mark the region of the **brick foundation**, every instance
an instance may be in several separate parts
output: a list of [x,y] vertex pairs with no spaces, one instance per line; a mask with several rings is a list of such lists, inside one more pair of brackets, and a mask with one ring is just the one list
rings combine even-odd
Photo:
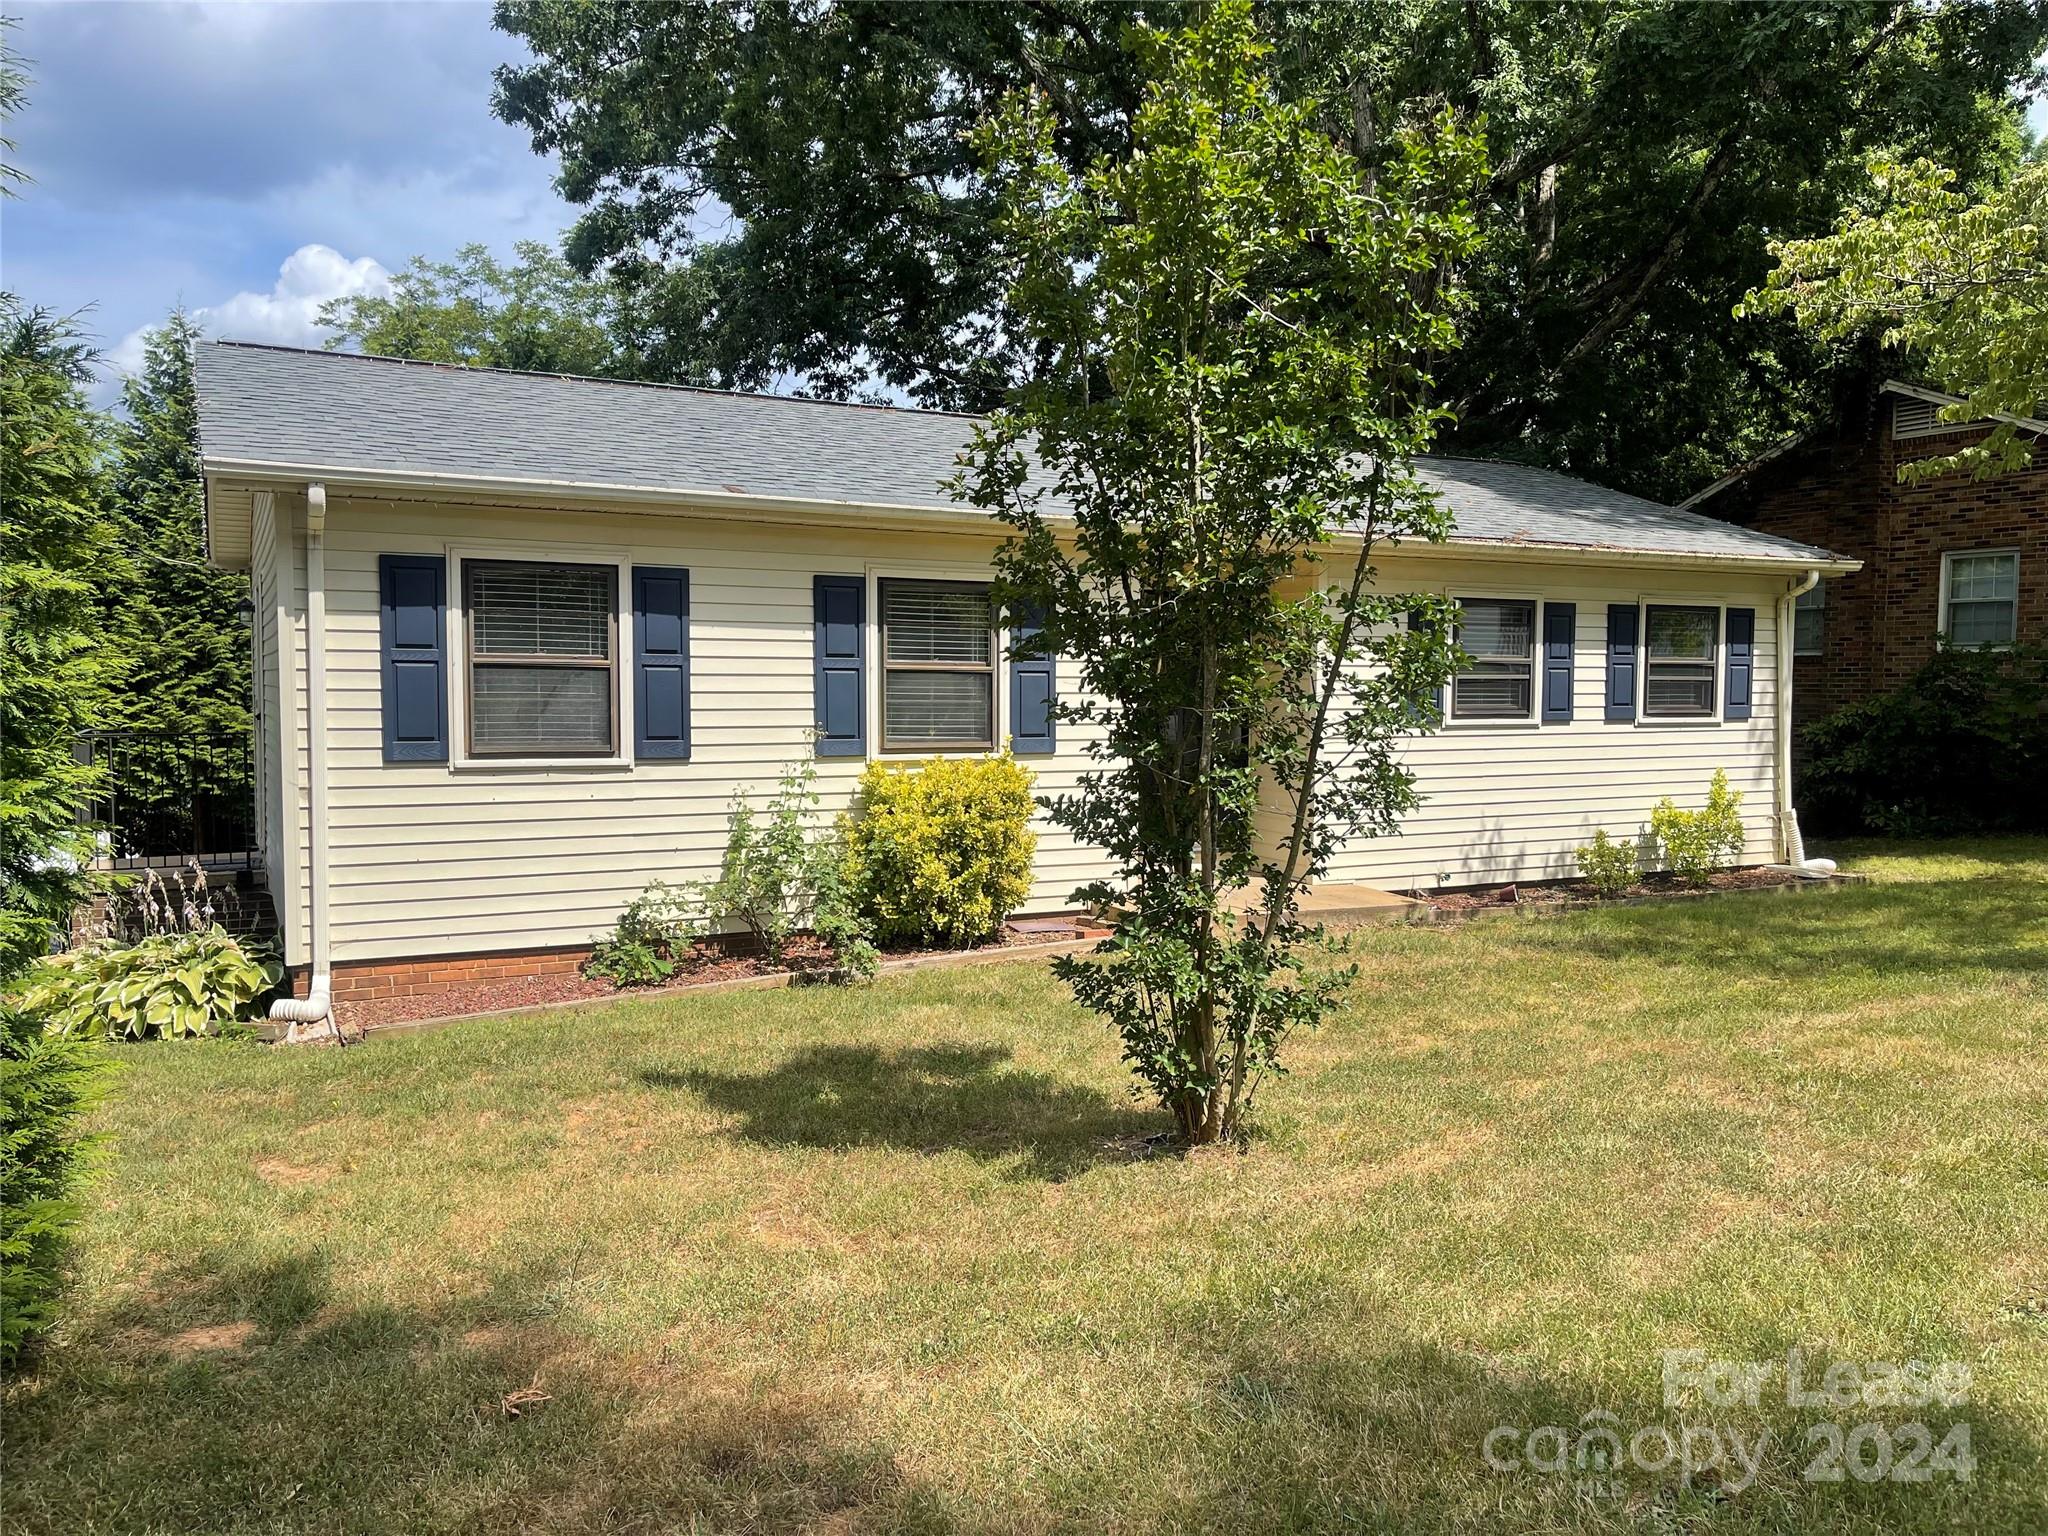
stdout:
[[[439,994],[455,987],[488,981],[515,980],[574,974],[589,956],[590,947],[582,945],[524,951],[341,962],[332,967],[333,1001],[343,1003]],[[308,985],[305,966],[293,970],[290,980],[292,994],[303,996]]]

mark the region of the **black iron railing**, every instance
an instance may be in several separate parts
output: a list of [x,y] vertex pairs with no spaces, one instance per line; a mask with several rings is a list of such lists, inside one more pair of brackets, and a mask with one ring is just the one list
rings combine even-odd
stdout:
[[193,859],[211,867],[250,868],[255,860],[255,814],[252,748],[248,734],[191,734],[130,730],[89,731],[81,740],[81,757],[104,771],[93,817],[106,831],[102,862],[117,868],[182,866]]

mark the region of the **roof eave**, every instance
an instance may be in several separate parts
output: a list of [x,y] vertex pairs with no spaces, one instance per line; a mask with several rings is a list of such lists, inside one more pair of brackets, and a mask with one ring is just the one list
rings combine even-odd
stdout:
[[[1894,393],[1938,405],[1948,406],[1967,404],[1967,398],[1894,379],[1886,379],[1880,386],[1880,393]],[[2028,432],[2048,434],[2048,421],[2014,414],[1992,412],[1972,420],[1944,423],[1950,430],[1962,430],[1974,425],[1976,421],[1996,421]]]
[[965,506],[890,503],[840,498],[798,498],[703,488],[681,488],[515,476],[489,476],[435,471],[397,470],[214,457],[202,461],[206,474],[251,481],[293,482],[320,481],[332,487],[460,494],[620,507],[778,516],[821,522],[857,517],[866,525],[877,517],[898,518],[920,525],[955,524],[964,527],[988,527],[992,521],[988,514]]
[[1443,545],[1425,547],[1456,549],[1473,553],[1510,554],[1537,559],[1634,566],[1667,566],[1734,569],[1774,573],[1801,573],[1818,569],[1824,574],[1845,574],[1861,568],[1863,562],[1822,550],[1761,554],[1739,554],[1727,552],[1647,550],[1587,543],[1541,542],[1504,539],[1460,538],[1454,535]]
[[[998,526],[988,513],[970,507],[767,496],[719,490],[424,471],[402,471],[211,456],[201,462],[206,476],[283,483],[320,481],[332,487],[459,494],[685,512],[777,517],[819,523],[873,527],[895,522],[912,526],[986,530]],[[1860,562],[1798,554],[1758,555],[1647,550],[1605,545],[1454,537],[1429,549],[1466,553],[1635,565],[1696,566],[1791,572],[1817,569],[1834,574],[1859,568]]]

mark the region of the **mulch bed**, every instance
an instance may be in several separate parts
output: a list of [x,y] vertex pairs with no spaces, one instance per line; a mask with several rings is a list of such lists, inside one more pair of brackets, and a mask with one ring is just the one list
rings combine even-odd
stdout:
[[[830,952],[811,938],[799,937],[788,945],[787,963],[776,967],[757,954],[738,953],[713,945],[699,945],[668,980],[658,985],[617,988],[608,980],[561,974],[463,983],[429,993],[339,1004],[337,1010],[347,1031],[525,1008],[585,999],[650,997],[703,984],[789,975],[824,977],[833,969]],[[883,962],[948,954],[979,953],[1096,935],[1104,930],[1091,925],[1028,919],[1007,926],[996,940],[965,950],[941,950],[903,945],[882,948]]]
[[[1603,901],[1584,880],[1438,893],[1411,892],[1440,912],[1461,914],[1501,908],[1595,906]],[[1801,877],[1788,872],[1761,868],[1722,870],[1711,876],[1705,892],[1743,891],[1806,883]],[[1672,874],[1659,871],[1643,877],[1616,900],[1705,893]]]

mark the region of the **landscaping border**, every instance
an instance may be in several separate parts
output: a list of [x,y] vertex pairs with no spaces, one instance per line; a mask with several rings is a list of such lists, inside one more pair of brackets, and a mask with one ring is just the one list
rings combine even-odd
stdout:
[[1708,899],[1803,896],[1870,884],[1869,875],[1838,871],[1821,878],[1799,876],[1780,883],[1725,889],[1682,889],[1611,898],[1483,904],[1460,908],[1441,908],[1422,897],[1413,909],[1391,909],[1383,916],[1366,916],[1327,926],[1352,928],[1405,923],[1420,926],[1449,925],[1476,919],[1551,917]]
[[[1801,877],[1783,883],[1726,890],[1679,890],[1586,901],[1500,903],[1457,909],[1441,909],[1427,902],[1324,924],[1334,932],[1389,926],[1450,926],[1474,919],[1547,917],[1715,898],[1807,895],[1871,883],[1868,875],[1840,871],[1821,879]],[[555,1012],[641,1000],[826,984],[813,972],[791,971],[640,989],[621,989],[599,995],[533,1002],[514,1006],[343,1028],[344,1037],[360,1041],[373,1036],[430,1031],[461,1022]],[[1081,953],[1095,948],[1103,934],[1095,933],[1078,938],[901,956],[882,961],[877,975],[897,975],[925,969],[955,969]],[[284,1026],[262,1021],[255,1027],[259,1037],[274,1043],[283,1038]]]
[[[789,971],[641,989],[626,988],[599,995],[541,1001],[516,1006],[343,1028],[348,1037],[357,1040],[394,1033],[426,1031],[469,1020],[499,1018],[663,998],[751,990],[769,990],[799,985],[827,985],[813,972]],[[972,950],[946,951],[883,960],[878,975],[900,974],[922,969],[951,969],[1084,952],[1099,944],[1102,934],[1035,944],[994,945]],[[255,1028],[259,1038],[275,1043],[283,1038],[285,1025],[260,1020]]]

